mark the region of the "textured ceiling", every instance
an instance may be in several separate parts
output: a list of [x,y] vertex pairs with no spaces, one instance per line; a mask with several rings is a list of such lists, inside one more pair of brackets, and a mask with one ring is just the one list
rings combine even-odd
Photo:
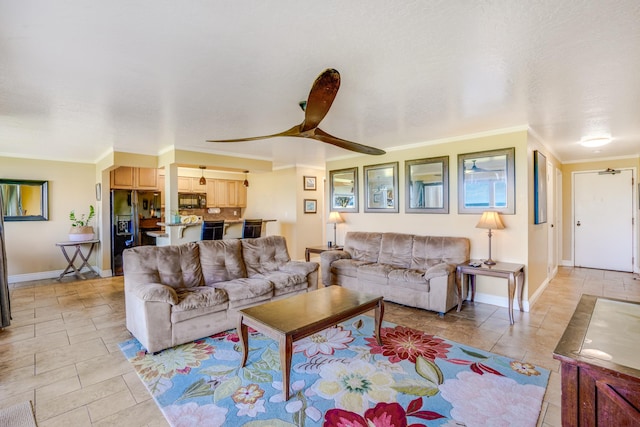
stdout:
[[[332,107],[320,127],[335,136],[384,149],[505,128],[528,126],[562,162],[640,155],[640,3],[636,0],[606,1],[390,1],[386,0],[305,2],[299,1],[172,1],[0,0],[0,155],[20,156],[93,162],[111,150],[155,154],[169,147],[274,160],[274,165],[316,164],[351,153],[313,140],[288,138],[230,144],[212,144],[204,140],[264,135],[285,130],[304,119],[298,103],[306,98],[313,81],[324,68],[337,68],[343,82]],[[579,139],[610,134],[614,141],[599,152],[578,146]]]

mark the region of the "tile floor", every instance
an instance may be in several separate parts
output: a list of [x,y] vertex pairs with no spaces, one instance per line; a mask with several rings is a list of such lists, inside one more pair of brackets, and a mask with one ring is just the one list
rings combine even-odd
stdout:
[[[67,278],[60,283],[51,280],[16,284],[11,286],[13,321],[11,326],[0,332],[0,408],[27,400],[34,402],[39,427],[64,426],[167,426],[166,420],[116,345],[130,337],[125,324],[122,277],[74,281]],[[582,293],[640,301],[640,282],[630,274],[600,270],[561,268],[529,313],[515,312],[515,326],[508,325],[507,309],[481,303],[465,304],[461,313],[451,312],[441,318],[434,313],[387,303],[384,320],[423,330],[436,335],[482,349],[540,365],[552,371],[538,426],[561,426],[559,363],[552,358],[552,352],[564,330]]]

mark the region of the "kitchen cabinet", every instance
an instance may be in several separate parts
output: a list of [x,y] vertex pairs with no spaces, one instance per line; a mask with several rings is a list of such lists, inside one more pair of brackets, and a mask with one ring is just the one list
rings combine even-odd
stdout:
[[111,179],[111,189],[123,189],[148,190],[155,191],[159,190],[159,174],[157,169],[151,168],[141,168],[127,167],[123,166],[111,171],[110,177]]
[[165,175],[159,175],[158,178],[158,187],[160,191],[161,199],[161,207],[164,208],[165,204]]
[[199,182],[200,178],[190,177],[186,177],[178,176],[178,192],[200,193],[204,193],[208,190],[206,185],[200,185]]
[[207,181],[206,189],[207,197],[207,207],[246,207],[246,188],[242,185],[242,181],[232,180],[212,179]]

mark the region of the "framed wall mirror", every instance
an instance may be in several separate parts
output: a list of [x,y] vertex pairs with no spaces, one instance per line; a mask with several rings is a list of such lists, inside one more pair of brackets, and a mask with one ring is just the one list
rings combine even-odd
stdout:
[[399,212],[398,195],[398,161],[392,163],[364,166],[365,200],[365,212]]
[[486,210],[493,210],[505,214],[515,214],[515,148],[502,149],[482,152],[462,154],[458,155],[458,212],[479,214]]
[[449,160],[449,156],[438,157],[405,161],[405,213],[449,213],[449,173],[448,168]]
[[359,211],[358,202],[358,167],[330,171],[330,210],[340,212],[352,212],[356,213]]
[[48,181],[18,180],[4,179],[0,179],[0,191],[3,200],[2,211],[5,221],[48,221]]

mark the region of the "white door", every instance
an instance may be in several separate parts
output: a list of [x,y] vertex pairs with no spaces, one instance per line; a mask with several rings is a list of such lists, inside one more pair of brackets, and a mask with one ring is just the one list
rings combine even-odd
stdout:
[[574,265],[580,267],[625,271],[633,271],[633,197],[632,170],[623,170],[619,173],[613,174],[600,174],[596,172],[574,173]]

